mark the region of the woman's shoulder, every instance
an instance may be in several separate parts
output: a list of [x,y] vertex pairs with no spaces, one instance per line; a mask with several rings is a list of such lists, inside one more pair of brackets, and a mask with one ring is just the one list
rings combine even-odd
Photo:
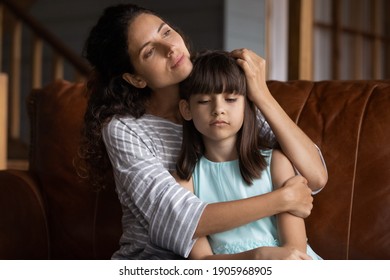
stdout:
[[135,118],[131,116],[120,116],[114,115],[103,127],[103,132],[105,132],[111,134],[116,133],[114,132],[126,130],[127,127],[131,126],[136,123],[136,118]]
[[136,118],[130,115],[120,116],[114,116],[107,124],[107,126],[145,126],[164,127],[168,127],[181,128],[181,125],[177,124],[174,123],[170,121],[153,115],[148,114],[144,114],[144,115],[138,118]]
[[127,134],[138,135],[155,135],[156,133],[161,136],[161,135],[181,135],[182,130],[182,126],[161,118],[151,115],[146,114],[138,118],[129,115],[123,116],[114,116],[107,124],[103,126],[103,134],[110,137],[111,136]]

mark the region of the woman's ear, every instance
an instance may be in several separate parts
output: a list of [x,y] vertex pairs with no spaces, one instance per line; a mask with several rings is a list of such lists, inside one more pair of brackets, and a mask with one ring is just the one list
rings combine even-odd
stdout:
[[128,73],[124,73],[122,76],[122,78],[130,84],[138,88],[145,88],[147,85],[146,81],[142,78],[140,76]]
[[182,116],[186,121],[188,121],[192,120],[192,115],[191,113],[189,104],[187,100],[182,99],[179,103],[179,109]]

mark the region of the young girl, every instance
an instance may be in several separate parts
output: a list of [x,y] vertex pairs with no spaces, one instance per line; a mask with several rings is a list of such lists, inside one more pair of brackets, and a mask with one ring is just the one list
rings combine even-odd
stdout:
[[[87,38],[83,54],[94,68],[88,82],[89,100],[84,120],[84,142],[80,149],[82,158],[86,160],[89,178],[101,187],[106,175],[113,173],[119,200],[123,211],[122,221],[123,229],[119,250],[113,254],[113,259],[170,259],[187,257],[195,238],[213,233],[227,230],[264,217],[287,211],[301,217],[308,217],[312,207],[311,189],[321,188],[326,182],[326,170],[321,160],[321,156],[314,144],[289,118],[269,92],[265,84],[264,60],[249,50],[237,50],[233,52],[248,77],[248,93],[272,128],[278,142],[295,166],[308,182],[297,176],[287,181],[284,187],[265,195],[254,197],[250,200],[207,204],[180,186],[170,173],[175,167],[182,138],[182,121],[179,110],[179,83],[188,77],[192,69],[189,49],[180,33],[152,11],[132,4],[121,4],[106,8]],[[248,207],[247,213],[241,214],[237,209]],[[265,134],[271,134],[268,125]]]
[[[178,181],[201,199],[210,203],[243,199],[271,192],[274,185],[277,189],[296,174],[290,162],[281,151],[269,149],[270,145],[259,133],[259,127],[256,121],[256,109],[246,96],[246,84],[245,75],[232,56],[222,51],[200,53],[193,63],[193,70],[189,77],[181,84],[181,99],[179,106],[184,120],[182,149],[177,166]],[[257,247],[269,247],[268,258],[275,259],[285,259],[289,258],[308,259],[308,255],[314,259],[321,259],[306,243],[305,225],[303,219],[283,212],[277,216],[267,217],[231,230],[214,234],[198,239],[190,254],[191,259],[207,259],[216,258],[231,259],[262,258],[266,256],[257,256]]]

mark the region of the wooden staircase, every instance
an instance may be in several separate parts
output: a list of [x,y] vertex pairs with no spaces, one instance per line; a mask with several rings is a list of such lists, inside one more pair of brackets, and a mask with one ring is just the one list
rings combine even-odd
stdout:
[[[44,47],[48,49],[51,53],[51,66],[50,73],[52,73],[51,80],[64,79],[64,65],[67,64],[74,69],[74,81],[83,80],[89,72],[90,68],[86,61],[85,61],[65,44],[55,35],[28,13],[35,0],[0,0],[0,169],[12,168],[13,169],[28,169],[28,145],[20,141],[20,134],[21,112],[26,109],[20,106],[21,102],[21,83],[23,82],[21,77],[22,69],[26,67],[22,63],[22,46],[27,44],[31,46],[29,61],[31,66],[30,72],[31,78],[31,83],[28,87],[28,91],[34,88],[42,88],[43,59]],[[33,34],[31,42],[22,42],[22,33],[24,29],[28,29]],[[9,47],[10,53],[4,53],[4,41],[3,39],[5,34],[9,35],[11,47]],[[3,72],[4,57],[9,57],[9,71]]]

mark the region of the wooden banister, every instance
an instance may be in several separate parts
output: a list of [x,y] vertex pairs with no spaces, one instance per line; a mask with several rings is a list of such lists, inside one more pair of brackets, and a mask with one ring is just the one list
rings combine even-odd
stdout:
[[8,78],[6,74],[4,73],[0,73],[0,170],[6,169],[7,167],[7,116],[8,118],[7,109],[8,101],[7,99],[8,95],[7,88],[8,82]]
[[67,61],[77,69],[81,74],[86,75],[89,73],[90,69],[89,65],[78,55],[74,51],[69,48],[56,36],[50,31],[41,24],[12,1],[8,0],[0,0],[0,3],[3,3],[5,7],[15,15],[15,17],[19,19],[25,24],[34,32],[36,36],[40,38],[48,44]]
[[34,35],[32,43],[32,70],[31,68],[32,76],[32,88],[41,88],[42,86],[42,69],[43,49],[43,41],[38,37]]
[[[33,88],[38,88],[42,87],[43,59],[43,54],[44,46],[48,48],[52,53],[51,61],[52,65],[48,72],[51,73],[51,80],[64,79],[64,63],[66,63],[74,69],[75,74],[73,80],[78,81],[83,80],[89,73],[91,69],[87,61],[61,41],[58,37],[29,14],[14,0],[0,0],[0,73],[4,57],[9,58],[10,66],[7,78],[1,75],[0,96],[0,154],[0,168],[2,168],[2,157],[7,154],[7,141],[19,141],[21,130],[21,101],[22,69],[25,69],[22,64],[22,46],[27,44],[21,40],[23,39],[22,33],[24,26],[31,31],[32,37],[30,57],[31,65],[31,84],[25,89],[29,92]],[[4,55],[3,37],[5,29],[3,24],[7,22],[7,32],[10,32],[10,42],[11,46],[7,49],[10,53]],[[8,112],[5,119],[8,119],[4,125],[3,115]],[[5,82],[7,82],[7,86],[3,87]],[[6,142],[2,143],[5,136]]]
[[10,74],[10,93],[11,91],[10,100],[11,100],[10,117],[11,124],[10,129],[10,136],[13,138],[18,139],[20,134],[20,118],[21,114],[20,103],[21,99],[20,95],[21,85],[21,61],[22,53],[22,22],[19,20],[17,20],[12,31],[12,45],[10,59],[11,57]]

